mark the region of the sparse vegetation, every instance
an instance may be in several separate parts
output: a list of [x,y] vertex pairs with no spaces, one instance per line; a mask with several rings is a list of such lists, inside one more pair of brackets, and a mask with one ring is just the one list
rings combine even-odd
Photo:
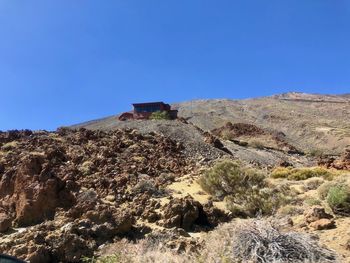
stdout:
[[338,185],[338,182],[334,182],[330,181],[331,182],[326,182],[323,184],[317,189],[318,195],[321,200],[325,200],[328,194],[330,188],[334,186]]
[[165,190],[163,189],[158,189],[153,181],[149,180],[142,180],[136,184],[131,190],[131,193],[134,194],[147,193],[151,195],[158,196],[164,196],[165,192]]
[[278,211],[279,214],[285,216],[290,216],[299,215],[303,213],[304,211],[304,209],[299,206],[293,205],[284,205],[286,206],[282,206]]
[[150,119],[155,120],[169,120],[170,118],[170,116],[168,112],[164,111],[155,111],[157,112],[153,112],[150,117]]
[[320,199],[311,197],[306,199],[305,198],[304,203],[307,204],[309,206],[317,206],[315,205],[319,206],[323,203],[322,202]]
[[298,181],[301,180],[305,180],[314,177],[319,177],[323,178],[327,180],[331,180],[334,176],[334,174],[328,170],[324,168],[319,167],[305,168],[298,168],[282,167],[278,167],[272,171],[271,176],[273,178],[285,178],[289,180],[294,180]]
[[336,262],[335,253],[320,246],[315,239],[311,238],[309,235],[295,232],[285,232],[280,230],[280,226],[284,224],[279,221],[273,222],[262,220],[250,220],[240,223],[234,222],[223,225],[211,233],[203,240],[203,244],[196,250],[189,251],[185,253],[178,253],[164,246],[159,246],[163,240],[156,240],[147,238],[141,241],[134,243],[124,240],[120,241],[114,245],[109,247],[106,254],[111,255],[98,258],[83,259],[87,263],[161,263],[165,262],[170,263],[187,263],[191,262],[200,263],[241,263],[245,262],[260,263],[285,263],[289,262],[302,263],[319,263]]
[[250,146],[254,148],[260,149],[260,150],[265,148],[266,147],[263,142],[262,142],[258,140],[251,140],[249,143]]
[[311,178],[305,181],[305,187],[309,190],[313,190],[317,189],[324,183],[324,179],[319,177],[315,177]]
[[17,147],[18,143],[17,141],[14,141],[6,143],[1,147],[2,152],[3,151],[10,151]]
[[225,140],[233,140],[235,137],[233,133],[231,131],[227,130],[223,130],[220,135],[221,135],[221,138]]
[[82,175],[88,175],[92,172],[94,165],[94,163],[90,161],[86,161],[80,166],[79,170],[84,174]]
[[323,157],[325,154],[324,150],[320,149],[311,149],[307,154],[308,156],[315,157]]

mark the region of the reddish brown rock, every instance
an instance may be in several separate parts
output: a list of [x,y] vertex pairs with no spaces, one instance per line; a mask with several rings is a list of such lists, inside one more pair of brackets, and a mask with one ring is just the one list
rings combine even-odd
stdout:
[[333,216],[327,213],[326,213],[324,208],[320,206],[314,206],[309,209],[310,210],[305,211],[304,215],[306,223],[310,224],[321,219],[332,219],[333,217]]
[[321,157],[318,162],[319,165],[328,168],[333,168],[339,170],[350,170],[350,149],[346,149],[344,153],[338,158],[332,157]]
[[309,224],[309,226],[315,230],[323,230],[335,228],[335,222],[334,220],[328,219],[322,218],[324,219],[320,219]]

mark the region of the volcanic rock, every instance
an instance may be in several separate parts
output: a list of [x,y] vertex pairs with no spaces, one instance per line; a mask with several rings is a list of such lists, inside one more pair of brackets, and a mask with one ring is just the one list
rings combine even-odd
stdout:
[[206,224],[208,223],[204,212],[203,207],[198,201],[193,200],[193,197],[188,196],[184,198],[174,198],[165,206],[164,211],[164,226],[169,228],[173,227],[177,227],[182,228],[186,230],[192,230],[194,223],[202,224]]

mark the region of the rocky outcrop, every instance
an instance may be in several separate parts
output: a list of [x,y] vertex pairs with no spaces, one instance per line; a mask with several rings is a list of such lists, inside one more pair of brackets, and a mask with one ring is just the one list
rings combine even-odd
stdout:
[[328,168],[333,168],[339,170],[350,170],[350,149],[346,149],[344,153],[338,158],[330,157],[321,157],[318,162],[319,165]]
[[250,144],[246,141],[261,139],[260,140],[265,143],[259,143],[259,147],[278,150],[290,153],[301,153],[294,146],[287,142],[285,133],[279,132],[272,132],[252,124],[242,123],[235,123],[227,122],[224,126],[211,130],[214,135],[224,139],[229,140],[241,146],[247,146]]
[[[160,205],[151,201],[151,197],[158,197],[164,194],[162,189],[176,177],[187,173],[193,166],[183,153],[181,144],[154,133],[142,135],[133,130],[119,130],[107,132],[97,131],[61,129],[53,133],[47,132],[13,131],[0,134],[0,233],[5,232],[12,226],[27,227],[24,232],[10,233],[0,239],[0,253],[7,253],[32,262],[80,262],[82,256],[91,256],[99,246],[131,231],[136,220],[142,218],[150,222],[158,221],[161,217],[155,211]],[[145,214],[145,206],[148,210]]]
[[51,171],[50,167],[51,163],[45,157],[38,155],[28,155],[23,158],[19,167],[15,175],[14,190],[13,202],[16,208],[16,216],[15,221],[18,226],[27,226],[42,222],[47,219],[53,219],[56,208],[66,206],[72,206],[74,198],[72,195],[69,199],[69,192],[65,187],[65,183],[53,173]]
[[191,230],[195,224],[202,225],[208,225],[209,223],[203,209],[203,206],[197,201],[193,200],[193,197],[188,196],[184,198],[175,198],[171,200],[164,208],[164,221],[163,226],[170,228],[175,227],[182,228],[186,230]]
[[5,232],[10,228],[12,224],[12,220],[11,217],[4,213],[0,213],[0,233],[4,233]]

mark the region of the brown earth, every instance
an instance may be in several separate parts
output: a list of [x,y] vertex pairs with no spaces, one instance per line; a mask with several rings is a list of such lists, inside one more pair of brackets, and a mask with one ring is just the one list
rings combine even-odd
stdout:
[[227,122],[224,126],[216,129],[212,130],[212,133],[220,138],[229,140],[240,145],[252,145],[258,147],[279,150],[284,151],[290,153],[301,153],[295,147],[288,143],[285,139],[285,134],[276,132],[272,132],[261,128],[257,126],[252,124],[240,123],[235,123]]

